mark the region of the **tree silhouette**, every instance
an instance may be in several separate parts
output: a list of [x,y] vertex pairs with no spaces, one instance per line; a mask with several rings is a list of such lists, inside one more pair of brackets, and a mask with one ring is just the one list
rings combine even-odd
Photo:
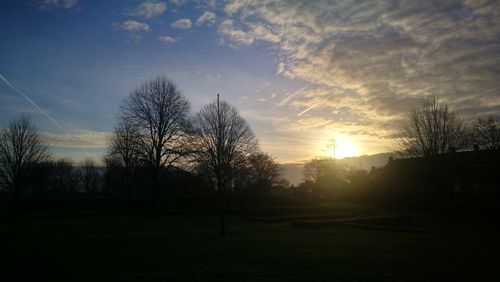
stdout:
[[117,188],[124,190],[126,197],[130,197],[132,181],[136,178],[138,168],[142,165],[140,157],[141,145],[141,135],[138,128],[126,119],[122,119],[115,129],[111,139],[109,151],[104,161],[106,166],[106,182],[107,188],[117,191]]
[[63,159],[58,159],[60,160],[48,162],[51,168],[49,179],[48,190],[51,194],[56,195],[67,195],[72,194],[77,192],[77,188],[79,180],[79,173],[72,164],[71,160]]
[[333,158],[326,157],[324,158],[315,158],[311,160],[304,165],[304,171],[303,171],[305,179],[316,184],[320,187],[324,188],[327,186],[336,184],[335,182],[339,175],[339,171],[342,167],[336,164]]
[[0,132],[0,185],[14,193],[15,198],[19,198],[23,193],[23,189],[28,179],[27,171],[30,166],[40,163],[48,159],[48,147],[42,139],[37,128],[31,121],[30,117],[24,116],[20,118],[11,120],[8,128],[4,129]]
[[187,135],[186,133],[189,127],[188,116],[190,109],[190,105],[181,92],[173,82],[167,78],[159,76],[142,84],[131,93],[129,97],[124,100],[121,106],[122,118],[137,130],[138,138],[137,150],[139,159],[150,169],[153,182],[152,189],[152,209],[153,215],[157,215],[159,207],[159,186],[165,172],[177,164],[180,159],[186,154]]
[[248,169],[249,179],[251,183],[255,188],[262,189],[271,188],[279,180],[280,172],[278,164],[274,160],[272,156],[266,153],[262,152],[257,152],[252,154],[248,158]]
[[83,186],[84,190],[85,193],[88,194],[97,192],[99,184],[99,171],[96,165],[94,160],[90,159],[85,159],[80,169],[81,182]]
[[468,134],[463,122],[454,112],[449,111],[447,105],[439,102],[435,97],[423,101],[418,105],[411,108],[406,120],[401,129],[399,143],[400,148],[412,157],[420,157],[430,155],[436,155],[444,153],[450,150],[460,150],[465,148],[468,144]]
[[[193,145],[196,152],[194,159],[201,169],[207,172],[209,176],[212,180],[217,191],[222,197],[229,187],[228,186],[233,177],[234,169],[244,164],[247,157],[255,151],[257,147],[257,143],[254,135],[250,127],[247,123],[239,114],[237,110],[225,101],[219,101],[219,96],[216,101],[205,106],[196,114],[193,125]],[[221,235],[225,236],[225,230],[224,211],[222,206],[221,211]]]
[[500,149],[500,121],[492,116],[485,118],[479,118],[473,126],[473,135],[474,141],[481,149],[488,150],[493,150]]

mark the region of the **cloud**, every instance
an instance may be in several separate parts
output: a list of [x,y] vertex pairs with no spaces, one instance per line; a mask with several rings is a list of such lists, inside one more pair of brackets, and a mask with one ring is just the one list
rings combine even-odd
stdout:
[[219,34],[221,34],[223,38],[225,38],[239,45],[248,45],[252,44],[254,40],[254,36],[253,35],[241,30],[234,27],[234,21],[230,19],[226,19],[219,25],[218,30]]
[[[500,108],[500,55],[500,9],[496,1],[365,1],[319,1],[240,0],[227,2],[223,8],[226,18],[218,25],[218,32],[223,43],[242,46],[265,42],[275,51],[277,75],[307,82],[312,86],[287,96],[276,106],[292,108],[310,118],[322,118],[332,121],[321,126],[325,128],[348,131],[349,126],[360,127],[351,133],[361,140],[368,140],[365,146],[381,147],[386,138],[398,130],[399,123],[413,103],[435,94],[469,120]],[[382,137],[380,141],[375,140],[368,132],[376,132]]]
[[74,8],[79,0],[39,0],[38,2],[37,0],[38,7],[39,9],[44,10],[50,11],[60,9],[70,10]]
[[126,20],[120,24],[120,27],[125,30],[132,32],[148,32],[150,29],[148,24],[133,20]]
[[170,0],[171,3],[178,6],[184,5],[187,1],[188,0]]
[[308,118],[303,118],[298,120],[294,123],[294,127],[296,130],[300,130],[318,127],[322,127],[328,125],[332,123],[332,121],[323,117],[306,117]]
[[215,13],[207,11],[206,11],[197,19],[196,24],[196,25],[200,26],[201,25],[208,24],[206,25],[211,25],[215,23],[216,16]]
[[166,11],[167,7],[167,5],[163,2],[146,1],[137,6],[137,7],[128,13],[131,16],[139,18],[143,18],[148,19],[156,17],[162,14]]
[[44,132],[42,135],[48,143],[52,146],[64,147],[73,148],[103,148],[108,146],[110,138],[113,132],[84,130],[81,130],[76,132],[57,134]]
[[192,24],[191,20],[186,18],[182,18],[184,19],[179,19],[172,23],[171,22],[171,27],[181,29],[187,29],[191,28]]
[[175,38],[168,36],[159,36],[158,39],[159,40],[163,42],[164,44],[169,45],[175,43],[177,40]]

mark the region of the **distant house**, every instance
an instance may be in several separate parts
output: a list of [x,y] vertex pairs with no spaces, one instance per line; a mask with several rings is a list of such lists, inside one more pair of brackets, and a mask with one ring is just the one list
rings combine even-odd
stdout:
[[448,207],[476,207],[484,205],[494,206],[500,202],[500,150],[486,151],[477,151],[457,152],[419,158],[390,159],[385,167],[378,169],[372,169],[370,175],[372,186],[384,195],[382,200],[404,205],[415,205],[435,208]]

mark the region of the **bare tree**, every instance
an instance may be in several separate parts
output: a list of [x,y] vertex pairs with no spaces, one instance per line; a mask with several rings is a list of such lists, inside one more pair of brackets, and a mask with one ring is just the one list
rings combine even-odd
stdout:
[[60,160],[50,162],[51,172],[49,177],[49,181],[48,190],[50,194],[55,195],[67,195],[76,193],[79,180],[79,174],[73,165],[72,161],[67,159],[58,159]]
[[121,106],[122,115],[125,121],[137,129],[138,139],[139,143],[135,145],[138,149],[138,157],[151,171],[153,180],[152,195],[152,207],[153,215],[157,215],[159,206],[159,186],[163,177],[164,171],[168,171],[171,167],[176,165],[179,161],[186,153],[185,149],[187,136],[186,132],[189,126],[188,120],[188,116],[190,109],[190,105],[181,92],[172,81],[165,77],[159,76],[141,85],[132,92],[129,97],[124,100]]
[[473,137],[474,141],[481,149],[486,150],[493,150],[500,149],[500,120],[499,120],[492,116],[485,118],[479,118],[473,126]]
[[[131,184],[136,176],[137,169],[142,165],[140,156],[141,146],[141,135],[139,129],[126,119],[121,119],[117,127],[115,128],[114,133],[111,139],[110,150],[104,161],[106,166],[107,184],[110,185],[123,186],[126,197],[129,197],[131,192]],[[111,183],[118,179],[120,183]],[[110,176],[117,176],[117,174],[122,176],[118,178]],[[119,187],[112,187],[113,189],[117,188]]]
[[15,197],[18,198],[23,194],[23,189],[28,178],[26,174],[28,167],[34,164],[41,163],[49,158],[48,147],[40,136],[38,128],[32,123],[30,117],[24,116],[20,118],[11,120],[8,128],[4,129],[0,132],[0,185],[13,192]]
[[99,184],[99,171],[96,165],[94,160],[90,159],[85,159],[80,169],[81,182],[83,186],[84,190],[85,193],[88,194],[97,192]]
[[406,120],[401,129],[399,143],[400,148],[413,157],[417,157],[442,154],[450,150],[461,150],[468,146],[468,137],[467,130],[462,119],[458,118],[455,113],[448,110],[448,105],[439,102],[435,97],[425,100],[420,104],[411,108]]
[[267,188],[271,188],[274,184],[278,182],[280,174],[279,166],[274,160],[272,156],[266,153],[262,152],[257,152],[252,154],[248,158],[249,172],[250,180],[251,184],[256,188],[264,189]]
[[[225,101],[219,101],[219,95],[216,101],[203,107],[197,114],[193,123],[194,133],[194,139],[193,144],[196,152],[195,157],[195,161],[204,171],[208,172],[214,184],[215,188],[222,197],[226,191],[234,175],[234,169],[244,164],[247,157],[255,151],[257,147],[257,143],[254,135],[250,127],[247,123],[239,114],[237,110]],[[221,211],[221,235],[225,236],[225,230],[224,211],[222,206]]]
[[141,135],[139,129],[133,125],[130,121],[126,119],[122,119],[117,126],[111,139],[110,150],[109,155],[116,157],[126,170],[128,171],[132,169],[140,164],[141,140]]
[[342,167],[335,164],[335,159],[327,157],[325,158],[315,158],[311,160],[304,165],[304,171],[303,171],[305,179],[314,183],[322,187],[333,184],[335,180],[338,176],[338,171]]

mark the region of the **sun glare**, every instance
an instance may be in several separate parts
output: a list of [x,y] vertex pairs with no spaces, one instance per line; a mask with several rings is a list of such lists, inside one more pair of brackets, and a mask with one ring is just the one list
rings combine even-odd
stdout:
[[347,140],[343,138],[336,138],[334,141],[333,139],[329,141],[326,147],[325,153],[328,157],[332,157],[339,159],[340,158],[356,156],[358,155],[358,151],[355,145]]

